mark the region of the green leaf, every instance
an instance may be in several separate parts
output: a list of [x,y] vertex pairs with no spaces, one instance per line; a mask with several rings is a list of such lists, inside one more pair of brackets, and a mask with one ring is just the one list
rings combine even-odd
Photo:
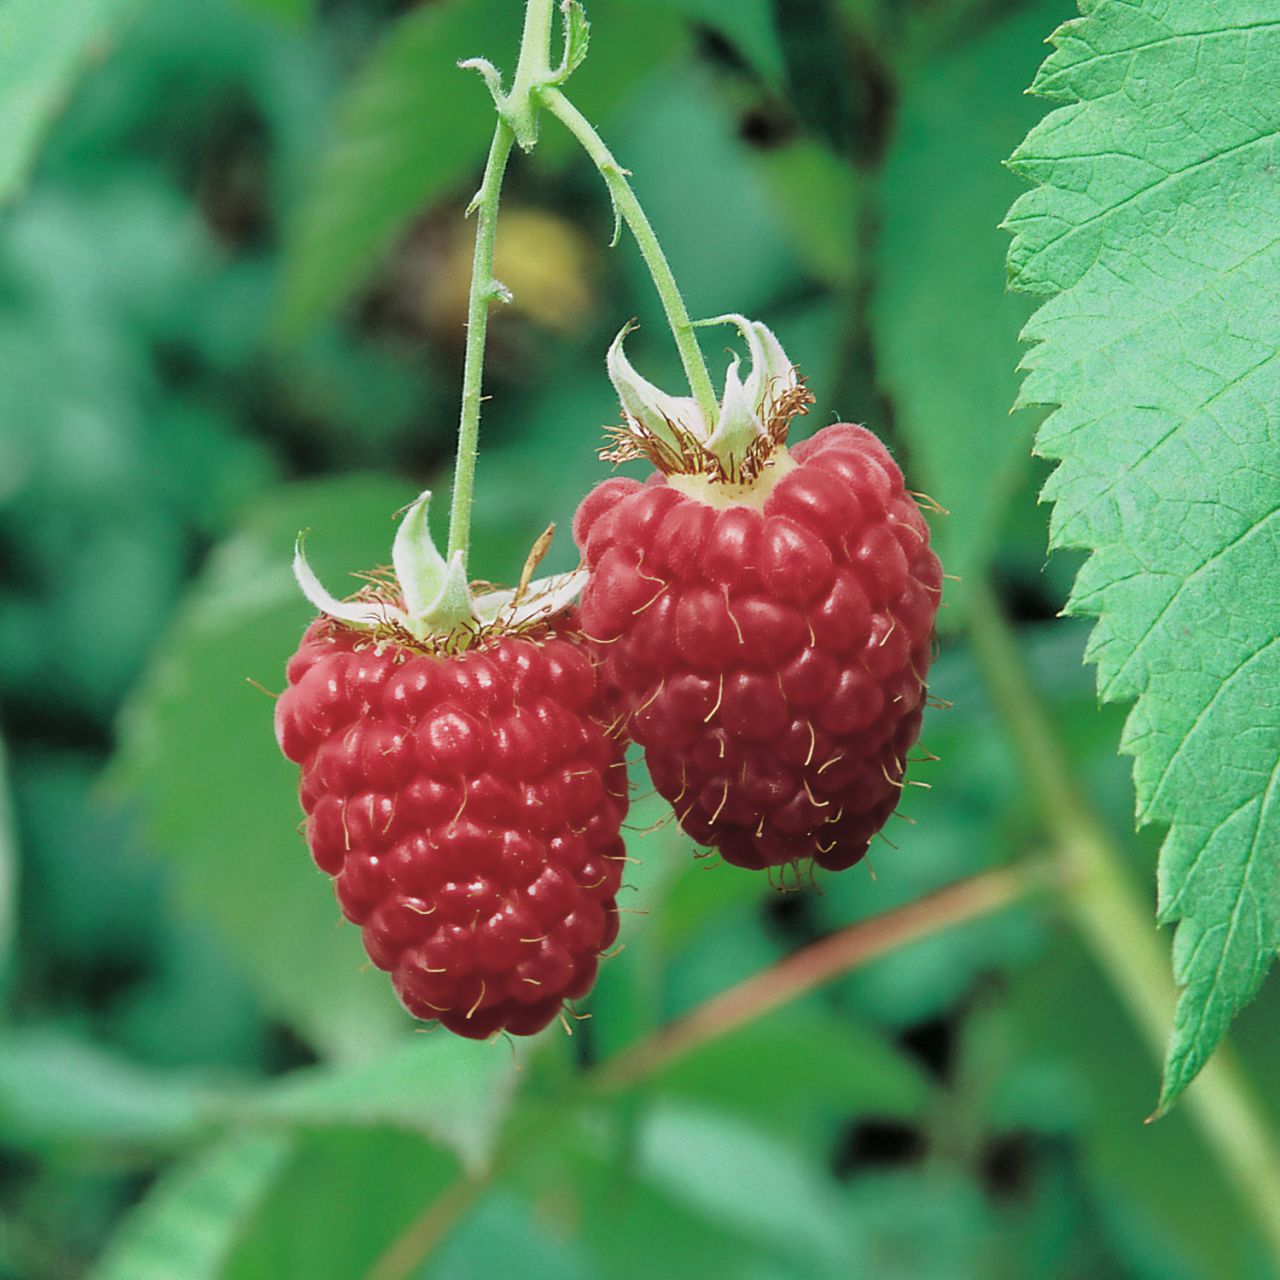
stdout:
[[302,1137],[280,1177],[257,1204],[218,1280],[258,1280],[299,1277],[308,1280],[353,1280],[363,1277],[394,1241],[434,1203],[458,1177],[458,1165],[449,1155],[425,1143],[418,1135],[382,1128],[370,1130],[325,1129]]
[[506,1044],[464,1041],[442,1033],[414,1037],[368,1064],[339,1070],[323,1068],[298,1072],[276,1087],[251,1113],[263,1119],[305,1124],[390,1125],[416,1130],[456,1152],[468,1165],[475,1166],[489,1153],[516,1084],[516,1066]]
[[0,737],[0,1000],[7,998],[12,975],[19,859],[14,826],[8,774],[8,754],[4,741]]
[[467,1167],[475,1168],[489,1155],[510,1105],[518,1077],[516,1062],[504,1043],[477,1044],[444,1035],[412,1036],[366,1064],[306,1068],[263,1086],[229,1084],[194,1070],[158,1071],[102,1046],[61,1031],[39,1028],[9,1032],[0,1046],[0,1139],[11,1146],[34,1151],[97,1148],[167,1148],[228,1126],[265,1125],[272,1128],[363,1127],[394,1126],[419,1133],[454,1153]]
[[858,223],[863,219],[869,187],[846,159],[802,135],[783,146],[760,150],[753,156],[767,182],[780,216],[790,229],[796,251],[801,255],[806,269],[832,285],[848,287],[855,283],[861,261]]
[[[562,1256],[579,1265],[575,1273],[603,1280],[648,1280],[655,1276],[697,1280],[703,1277],[831,1277],[861,1274],[841,1267],[845,1250],[839,1189],[826,1178],[823,1162],[806,1157],[782,1136],[764,1131],[739,1117],[668,1098],[656,1098],[623,1112],[560,1116],[555,1141],[526,1146],[508,1177],[532,1202],[544,1231],[549,1228],[561,1242]],[[428,1273],[443,1280],[460,1272],[440,1266]]]
[[280,688],[284,664],[313,614],[289,572],[292,545],[300,529],[315,528],[307,546],[316,570],[339,591],[345,574],[387,561],[394,530],[392,515],[413,491],[387,478],[353,478],[272,489],[248,516],[239,532],[215,551],[160,651],[160,658],[127,709],[113,773],[116,786],[137,802],[158,855],[167,863],[182,903],[219,930],[270,1008],[319,1049],[343,1057],[369,1057],[409,1020],[399,1012],[385,978],[367,965],[356,929],[341,923],[330,883],[311,863],[301,834],[296,769],[281,756],[274,740],[271,699],[246,681]]
[[855,127],[854,91],[849,53],[834,5],[828,0],[774,0],[771,6],[776,25],[778,45],[786,70],[786,94],[802,125],[841,155],[848,153]]
[[562,9],[562,20],[564,24],[565,32],[563,59],[558,71],[557,83],[562,83],[581,65],[587,54],[590,41],[590,24],[586,17],[583,7],[577,0],[570,0]]
[[[614,1280],[605,1272],[591,1270],[580,1255],[584,1252],[579,1241],[566,1241],[557,1221],[548,1221],[545,1205],[537,1203],[535,1196],[525,1200],[503,1187],[490,1193],[469,1213],[435,1250],[426,1268],[421,1271],[416,1280],[491,1280],[512,1274],[512,1259],[519,1258],[519,1280]],[[663,1239],[669,1239],[670,1219],[659,1226]]]
[[229,1136],[204,1153],[184,1163],[162,1179],[136,1210],[128,1217],[90,1273],[90,1280],[169,1280],[178,1275],[185,1280],[212,1280],[225,1274],[224,1265],[239,1233],[282,1169],[293,1144],[287,1134],[243,1133]]
[[315,0],[240,0],[241,6],[248,10],[259,12],[291,24],[299,25],[313,17]]
[[1280,187],[1274,175],[1280,159],[1280,25],[1273,5],[1245,0],[1190,0],[1178,5],[1100,0],[1059,30],[1033,89],[1068,102],[1037,126],[1013,155],[1012,168],[1038,185],[1010,209],[1010,273],[1015,286],[1050,296],[1026,327],[1028,374],[1019,400],[1059,406],[1040,430],[1037,450],[1060,463],[1044,492],[1054,503],[1052,542],[1093,552],[1078,578],[1069,608],[1099,618],[1089,648],[1103,699],[1133,701],[1121,748],[1134,757],[1138,820],[1170,826],[1160,859],[1160,919],[1177,922],[1174,973],[1182,988],[1160,1104],[1167,1107],[1201,1068],[1236,1012],[1256,992],[1280,942],[1280,650],[1276,612],[1280,591],[1280,486],[1274,407],[1280,399]]
[[837,1222],[838,1195],[821,1170],[801,1158],[788,1144],[742,1120],[688,1104],[663,1099],[648,1110],[638,1142],[638,1174],[714,1224],[750,1239],[762,1250],[777,1250],[811,1262],[837,1264],[845,1246]]
[[1043,1257],[1030,1251],[1016,1237],[1011,1223],[997,1217],[973,1180],[941,1159],[936,1166],[868,1174],[855,1181],[845,1215],[845,1228],[850,1241],[844,1275],[875,1276],[877,1280],[970,1280],[974,1277],[1010,1273],[1021,1280],[1070,1274],[1065,1270],[1052,1271]]
[[40,140],[56,114],[62,109],[81,71],[91,59],[102,57],[104,45],[133,5],[135,0],[62,0],[54,5],[45,0],[4,0],[0,5],[0,203],[14,197],[32,168]]
[[908,451],[910,485],[933,496],[951,515],[931,519],[934,543],[946,570],[961,580],[948,583],[940,623],[948,629],[962,625],[967,582],[981,574],[995,550],[1001,519],[1029,456],[1034,416],[1023,412],[1010,424],[1007,410],[1016,393],[1017,336],[1031,309],[1026,300],[1007,294],[1000,275],[1007,242],[997,226],[1019,185],[1000,163],[1036,119],[1036,105],[1021,94],[1038,61],[1040,33],[1068,9],[1064,0],[1040,0],[959,47],[949,45],[906,74],[896,127],[879,186],[880,222],[872,319],[878,379],[891,398],[895,424]]
[[220,1094],[193,1073],[156,1072],[91,1043],[57,1031],[36,1029],[8,1032],[0,1049],[0,1132],[6,1144],[30,1150],[64,1146],[81,1149],[94,1144],[165,1145],[184,1140],[217,1117]]
[[458,60],[481,54],[513,57],[518,44],[519,10],[507,0],[447,0],[414,9],[396,24],[352,82],[339,105],[336,131],[292,220],[285,247],[279,321],[286,334],[297,334],[339,305],[363,279],[414,216],[479,173],[494,122],[492,104],[477,76],[456,66]]
[[834,1116],[865,1114],[912,1117],[924,1110],[930,1088],[914,1061],[897,1052],[881,1035],[851,1020],[821,1016],[812,1011],[785,1011],[757,1020],[682,1057],[652,1075],[653,1086],[664,1094],[705,1102],[791,1136],[808,1133],[828,1143]]

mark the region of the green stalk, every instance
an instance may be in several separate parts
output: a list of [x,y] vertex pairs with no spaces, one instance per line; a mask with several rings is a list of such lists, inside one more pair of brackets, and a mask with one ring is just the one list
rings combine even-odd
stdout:
[[608,186],[616,212],[634,236],[659,297],[696,404],[707,423],[715,425],[719,406],[690,316],[661,245],[623,170],[594,128],[555,84],[549,57],[553,11],[553,0],[527,0],[518,66],[509,93],[502,95],[496,71],[482,60],[467,64],[483,71],[500,112],[482,182],[472,206],[478,217],[468,310],[461,410],[449,530],[448,559],[461,552],[464,563],[469,546],[482,393],[483,367],[490,303],[506,296],[492,269],[501,188],[512,147],[517,138],[526,149],[534,145],[539,107],[544,107],[563,123],[593,161]]
[[550,51],[554,0],[527,0],[518,62],[511,89],[504,102],[508,116],[527,150],[536,134],[536,120],[538,107],[537,90],[551,78]]
[[478,216],[469,296],[461,407],[449,526],[448,559],[461,552],[464,565],[469,547],[482,394],[483,372],[490,304],[508,296],[493,275],[493,257],[502,184],[518,126],[532,137],[537,109],[534,89],[550,76],[549,55],[554,0],[527,0],[519,58],[510,94],[506,98],[495,129],[482,181],[470,209]]
[[[1097,964],[1102,968],[1161,1064],[1172,1022],[1175,996],[1168,956],[1160,943],[1151,907],[1135,892],[1121,852],[1077,784],[1068,759],[1026,671],[1015,638],[989,585],[974,586],[969,628],[973,647],[1004,724],[1008,727],[1049,832],[1067,860],[1070,873],[1063,897],[1067,912]],[[1233,1055],[1220,1048],[1188,1090],[1184,1103],[1206,1142],[1256,1220],[1280,1275],[1280,1161],[1267,1123]]]
[[700,1005],[604,1061],[589,1074],[588,1083],[610,1092],[641,1083],[689,1054],[848,973],[916,941],[997,912],[1056,885],[1058,874],[1053,863],[1031,861],[994,869],[957,882],[877,916],[857,921],[788,955]]
[[595,129],[557,87],[546,86],[536,90],[536,96],[551,114],[561,121],[583,148],[606,182],[616,211],[635,239],[654,284],[673,336],[691,392],[706,422],[714,427],[718,412],[718,401],[685,304],[669,264],[651,225],[622,168]]
[[483,369],[490,304],[501,295],[492,271],[500,192],[515,134],[505,119],[500,118],[495,129],[482,182],[474,204],[477,215],[477,229],[469,298],[461,409],[451,503],[447,559],[461,552],[464,565],[469,548],[482,393]]

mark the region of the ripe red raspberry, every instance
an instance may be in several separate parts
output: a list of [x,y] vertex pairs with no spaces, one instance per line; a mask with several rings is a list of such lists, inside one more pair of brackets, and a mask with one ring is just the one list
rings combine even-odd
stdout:
[[584,996],[594,982],[600,953],[614,943],[618,925],[615,898],[626,853],[618,829],[627,804],[622,748],[599,725],[599,690],[592,660],[562,614],[555,624],[483,639],[455,657],[436,654],[325,619],[313,623],[287,667],[288,687],[276,704],[276,733],[285,756],[301,765],[300,793],[312,856],[334,878],[341,910],[361,928],[371,961],[389,973],[408,1012],[475,1039],[503,1030],[530,1035],[550,1023],[566,1000]]
[[[906,755],[919,733],[942,575],[926,526],[891,456],[872,433],[859,426],[833,425],[787,452],[784,421],[758,437],[762,444],[737,483],[723,475],[655,473],[645,485],[621,477],[605,481],[581,503],[573,530],[590,574],[580,607],[582,631],[598,645],[607,679],[630,714],[626,731],[644,748],[655,787],[671,802],[686,833],[740,867],[763,868],[808,858],[833,871],[854,865],[894,810],[902,789]],[[673,456],[641,437],[660,462]]]

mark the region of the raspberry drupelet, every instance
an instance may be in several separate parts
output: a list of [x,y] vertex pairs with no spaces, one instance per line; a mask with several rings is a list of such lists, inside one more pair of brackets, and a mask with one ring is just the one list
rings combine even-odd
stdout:
[[[623,365],[623,403],[642,452],[662,467],[643,484],[620,477],[603,482],[580,506],[573,529],[589,573],[579,615],[625,716],[625,732],[643,747],[654,786],[673,806],[685,833],[737,866],[760,869],[808,860],[833,871],[856,864],[900,801],[909,749],[920,732],[942,577],[925,522],[889,452],[869,430],[848,424],[831,425],[790,450],[785,446],[786,422],[802,403],[803,390],[778,349],[769,381],[759,390],[758,433],[725,462],[695,438],[678,439],[676,449],[634,415],[636,375]],[[662,412],[668,432],[674,427],[669,402]],[[768,349],[752,353],[768,367]]]

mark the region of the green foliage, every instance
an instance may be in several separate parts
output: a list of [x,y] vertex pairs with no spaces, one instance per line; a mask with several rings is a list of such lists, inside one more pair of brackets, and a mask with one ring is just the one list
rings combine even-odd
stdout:
[[[1100,973],[1076,946],[1062,945],[1048,950],[1012,978],[1010,1030],[994,1054],[989,1102],[994,1122],[1001,1130],[1060,1134],[1083,1132],[1091,1136],[1082,1156],[1102,1195],[1110,1201],[1109,1217],[1133,1237],[1134,1254],[1156,1261],[1156,1275],[1248,1278],[1269,1273],[1228,1183],[1218,1174],[1184,1107],[1144,1130],[1140,1139],[1134,1139],[1134,1117],[1151,1106],[1150,1054]],[[1073,1009],[1070,1019],[1060,1017],[1064,1006]],[[1195,1178],[1185,1176],[1190,1167],[1199,1171]]]
[[1248,0],[1167,5],[1104,0],[1062,28],[1033,88],[1068,102],[1031,131],[1010,164],[1037,185],[1010,210],[1010,272],[1018,288],[1050,295],[1023,332],[1032,343],[1020,402],[1059,405],[1041,429],[1036,448],[1060,464],[1045,490],[1054,503],[1052,543],[1090,549],[1068,607],[1099,618],[1089,649],[1104,699],[1134,701],[1121,747],[1134,756],[1138,819],[1169,825],[1160,865],[1161,919],[1178,922],[1174,966],[1181,993],[1161,1103],[1170,1104],[1197,1073],[1241,1006],[1255,993],[1280,944],[1280,805],[1277,788],[1280,730],[1274,691],[1280,683],[1280,648],[1273,602],[1280,596],[1280,475],[1275,464],[1280,275],[1274,230],[1280,203],[1272,171],[1280,112],[1274,95],[1258,90],[1280,75],[1280,28]]
[[[214,1132],[251,1123],[271,1128],[393,1127],[418,1134],[471,1168],[480,1167],[492,1152],[513,1095],[516,1069],[512,1059],[483,1044],[414,1036],[367,1063],[317,1066],[264,1085],[223,1079],[207,1071],[159,1071],[63,1031],[35,1030],[10,1034],[0,1051],[0,1136],[15,1148],[36,1151],[176,1149]],[[431,1090],[420,1087],[429,1077]]]
[[1036,65],[1038,40],[1045,27],[1063,16],[1069,0],[1040,0],[955,47],[949,45],[909,64],[893,140],[879,181],[882,230],[877,242],[875,312],[876,370],[895,407],[895,426],[908,450],[913,483],[951,512],[932,521],[933,536],[945,567],[960,580],[948,584],[942,621],[947,630],[963,625],[969,581],[978,578],[992,557],[1003,514],[1029,452],[1032,416],[1022,412],[1010,423],[1007,411],[1016,391],[1017,336],[1031,308],[1002,288],[1001,267],[1007,243],[997,226],[1019,185],[999,164],[1036,119],[1036,107],[1020,94]]
[[[307,1125],[391,1125],[419,1133],[454,1152],[466,1165],[480,1166],[492,1150],[515,1086],[516,1067],[511,1056],[502,1047],[447,1038],[442,1034],[426,1039],[417,1035],[367,1064],[338,1069],[322,1068],[297,1073],[248,1107],[251,1114],[265,1120]],[[430,1089],[421,1087],[430,1079]]]
[[786,69],[787,92],[797,116],[809,132],[822,139],[837,153],[848,151],[853,143],[853,102],[856,91],[846,71],[843,34],[834,5],[818,0],[774,0],[772,6],[778,41]]
[[13,823],[13,815],[8,772],[8,753],[0,737],[0,1001],[6,999],[12,975],[14,937],[16,921],[16,902],[19,860]]
[[246,1226],[221,1275],[226,1280],[257,1280],[261,1277],[301,1275],[311,1280],[344,1280],[365,1275],[397,1236],[446,1192],[457,1176],[457,1166],[448,1156],[416,1136],[391,1129],[354,1130],[335,1128],[312,1133],[299,1142],[287,1167]]
[[316,0],[240,0],[244,7],[251,10],[259,10],[274,17],[295,23],[299,22],[312,16]]
[[[478,182],[480,160],[494,122],[476,73],[457,69],[458,60],[516,46],[519,10],[503,0],[450,0],[409,13],[392,29],[346,91],[339,107],[335,133],[310,181],[309,190],[292,217],[286,249],[280,306],[281,331],[295,336],[349,299],[421,210],[440,198],[470,195],[465,184]],[[621,0],[592,7],[605,15],[592,32],[591,56],[573,76],[574,100],[594,115],[605,113],[630,89],[639,68],[671,46],[676,31],[665,15],[645,13]],[[545,128],[552,141],[540,147],[562,158],[569,150],[568,140],[556,127]]]
[[283,1167],[293,1145],[286,1134],[243,1133],[232,1135],[205,1152],[188,1160],[168,1174],[126,1221],[92,1271],[90,1280],[166,1280],[180,1274],[187,1280],[211,1280],[226,1274],[225,1266],[238,1233]]
[[[170,395],[154,359],[156,347],[197,345],[191,314],[173,307],[174,296],[187,291],[203,303],[213,301],[207,282],[213,247],[169,186],[119,173],[91,198],[81,193],[43,191],[10,214],[0,232],[0,280],[9,300],[0,317],[0,442],[13,473],[26,477],[0,508],[0,529],[19,551],[24,572],[0,584],[0,631],[7,658],[0,682],[17,698],[37,680],[53,677],[98,716],[105,716],[146,660],[155,614],[169,607],[179,589],[186,538],[217,528],[233,505],[271,470],[260,446],[234,437],[222,407],[188,384]],[[43,638],[52,631],[63,637],[53,654]],[[129,598],[132,609],[112,607],[115,596]],[[162,461],[160,443],[178,440]]]
[[[578,1222],[572,1249],[558,1251],[571,1268],[547,1273],[600,1277],[604,1280],[642,1280],[656,1273],[684,1280],[707,1275],[806,1277],[831,1274],[842,1248],[838,1190],[820,1176],[818,1165],[784,1138],[758,1129],[749,1121],[714,1109],[658,1098],[634,1111],[624,1132],[564,1116],[556,1151],[531,1149],[514,1171],[510,1183],[522,1196],[537,1188],[544,1208],[543,1232],[551,1236]],[[446,1253],[431,1275],[449,1275]]]
[[320,875],[297,875],[304,852],[291,768],[280,757],[272,736],[270,698],[248,681],[278,687],[286,661],[311,613],[290,575],[288,553],[299,530],[315,525],[308,550],[318,574],[335,583],[361,566],[386,562],[394,528],[391,517],[408,496],[401,484],[371,477],[277,489],[250,514],[239,534],[216,553],[164,645],[164,656],[130,711],[115,775],[122,792],[144,803],[153,840],[172,862],[175,885],[186,908],[215,923],[264,991],[268,1004],[312,1042],[342,1056],[367,1055],[386,1042],[397,1017],[382,975],[366,971],[356,930],[342,929],[330,886]]
[[0,1132],[7,1144],[26,1149],[124,1145],[138,1147],[171,1145],[189,1137],[217,1117],[218,1095],[207,1079],[153,1071],[64,1032],[41,1030],[8,1035],[0,1052]]
[[780,212],[792,231],[796,249],[808,270],[821,279],[843,287],[853,286],[858,279],[859,239],[856,232],[859,217],[869,202],[869,193],[847,161],[819,143],[801,138],[782,148],[763,153],[758,160]]
[[6,203],[20,190],[34,162],[37,147],[52,118],[61,110],[85,64],[100,54],[103,42],[112,37],[137,0],[79,0],[53,5],[40,0],[5,0],[0,6],[0,203]]
[[716,31],[731,43],[738,55],[745,59],[755,71],[771,82],[780,82],[785,71],[770,0],[655,0],[639,0],[648,7],[674,10],[691,23],[703,24]]
[[[670,1097],[690,1099],[753,1119],[790,1137],[805,1136],[820,1145],[824,1135],[823,1112],[837,1099],[847,1110],[908,1118],[918,1117],[928,1098],[928,1087],[917,1065],[872,1031],[854,1022],[842,1025],[814,1010],[763,1017],[698,1049],[655,1073],[654,1080]],[[751,1062],[751,1072],[737,1070],[737,1063]]]
[[443,195],[450,194],[474,172],[492,128],[483,88],[473,73],[458,70],[457,61],[495,48],[515,47],[520,10],[503,0],[449,0],[411,11],[394,26],[347,92],[339,113],[336,135],[311,183],[310,192],[296,212],[284,266],[281,324],[293,334],[345,299],[418,210]]
[[[657,1184],[699,1216],[746,1239],[763,1252],[788,1254],[832,1266],[838,1261],[841,1249],[835,1191],[789,1143],[752,1129],[751,1124],[708,1108],[666,1101],[649,1109],[636,1153],[636,1174]],[[761,1215],[759,1205],[770,1204],[776,1212]]]
[[[735,137],[736,119],[705,79],[691,75],[677,62],[651,87],[651,97],[622,114],[609,140],[621,163],[634,171],[633,185],[661,239],[693,317],[712,316],[732,310],[755,316],[795,272],[798,253],[790,239],[790,229],[779,224],[774,198],[757,166]],[[631,271],[647,342],[660,350],[641,365],[643,349],[638,341],[632,357],[651,380],[668,385],[648,372],[651,360],[667,357],[666,344],[654,341],[666,327],[638,255],[624,239],[622,248]],[[710,240],[701,230],[711,224],[719,230]],[[713,382],[724,375],[713,358]],[[712,339],[702,345],[711,354],[718,350]]]
[[[520,5],[193,0],[143,6],[107,38],[39,50],[26,67],[66,66],[33,184],[0,222],[0,686],[14,840],[1,843],[0,884],[13,883],[0,1052],[0,1277],[351,1277],[394,1254],[417,1280],[650,1280],[1123,1276],[1143,1280],[1252,1280],[1275,1271],[1253,1185],[1222,1173],[1223,1152],[1270,1150],[1262,1117],[1205,1142],[1199,1099],[1146,1130],[1155,1067],[1119,991],[1134,974],[1072,943],[1069,888],[916,941],[674,1056],[632,1085],[608,1077],[609,1063],[812,941],[990,868],[1056,856],[1059,839],[1023,778],[1028,752],[985,667],[963,584],[949,584],[945,635],[923,744],[942,759],[912,766],[915,788],[867,866],[780,894],[755,875],[694,858],[636,761],[621,943],[568,1035],[486,1045],[412,1032],[297,836],[296,774],[272,746],[270,690],[310,615],[287,574],[298,529],[326,582],[386,560],[397,510],[425,485],[446,492],[471,229],[461,218],[494,118],[486,93],[452,59],[486,53],[510,76]],[[1106,828],[1147,883],[1155,834],[1133,835],[1131,770],[1114,752],[1122,715],[1097,703],[1080,657],[1087,625],[1056,621],[1076,559],[1044,560],[1045,530],[1020,453],[1033,415],[1005,423],[1021,299],[1000,296],[998,219],[1016,183],[998,164],[1036,110],[1019,92],[1064,1],[1038,0],[591,0],[591,50],[567,88],[629,169],[696,314],[743,308],[771,322],[819,399],[797,436],[838,418],[871,424],[953,516],[933,523],[950,572],[997,575],[1034,691],[1090,821]],[[575,564],[569,521],[583,491],[609,472],[595,452],[616,413],[601,355],[623,319],[641,317],[636,362],[661,382],[676,364],[633,243],[606,250],[612,216],[604,186],[564,129],[546,119],[535,152],[512,161],[503,226],[527,280],[491,323],[472,559],[477,576],[511,581],[549,519],[560,527],[546,570]],[[1120,360],[1138,405],[1198,404],[1266,318],[1265,248],[1221,279],[1222,243],[1244,250],[1261,141],[1118,206],[1028,228],[1045,243],[1026,269],[1098,251],[1038,322],[1075,335],[1075,403],[1113,425]],[[1120,88],[1051,117],[1053,201],[1107,201],[1115,156],[1098,156],[1091,129],[1161,112],[1163,129],[1127,138],[1133,183],[1220,108],[1246,123],[1275,113],[1219,82],[1204,102],[1193,73],[1156,104],[1142,100],[1181,57],[1226,76],[1231,33],[1123,52],[1151,7],[1095,0],[1085,31],[1105,52],[1086,64],[1064,43],[1048,87],[1111,75]],[[1245,527],[1255,492],[1243,471],[1225,502],[1170,508],[1190,474],[1167,460],[1113,471],[1145,442],[1143,410],[1116,431],[1083,423],[1063,472],[1119,481],[1096,528],[1137,530],[1154,566],[1157,520],[1181,537]],[[1212,585],[1244,617],[1264,586],[1195,576],[1183,650],[1142,644],[1119,684],[1208,650],[1218,617],[1193,590]],[[1266,1081],[1279,1069],[1273,988],[1242,1019],[1240,1075]],[[1119,254],[1145,222],[1167,234],[1143,269],[1206,286],[1160,321],[1158,287]],[[1223,487],[1230,456],[1199,434],[1201,485]],[[54,22],[82,7],[0,2],[0,16]],[[1207,231],[1204,180],[1222,181],[1232,217]],[[1244,775],[1195,765],[1204,804]],[[1234,687],[1226,689],[1191,742],[1200,760]],[[1199,367],[1179,360],[1173,321],[1195,337]],[[537,291],[558,305],[550,322],[520,302]],[[555,234],[521,241],[519,208]],[[1233,388],[1200,410],[1232,423]],[[1073,479],[1058,518],[1083,527]],[[23,117],[0,86],[0,134]],[[1259,58],[1274,38],[1264,22],[1246,45]],[[1248,392],[1273,372],[1260,345]],[[1111,564],[1118,543],[1083,539]]]
[[522,1275],[530,1280],[590,1280],[591,1274],[576,1242],[567,1240],[557,1221],[548,1222],[549,1213],[536,1211],[527,1198],[503,1189],[483,1199],[442,1243],[422,1273],[424,1280],[484,1280],[507,1271],[513,1257],[519,1257]]

